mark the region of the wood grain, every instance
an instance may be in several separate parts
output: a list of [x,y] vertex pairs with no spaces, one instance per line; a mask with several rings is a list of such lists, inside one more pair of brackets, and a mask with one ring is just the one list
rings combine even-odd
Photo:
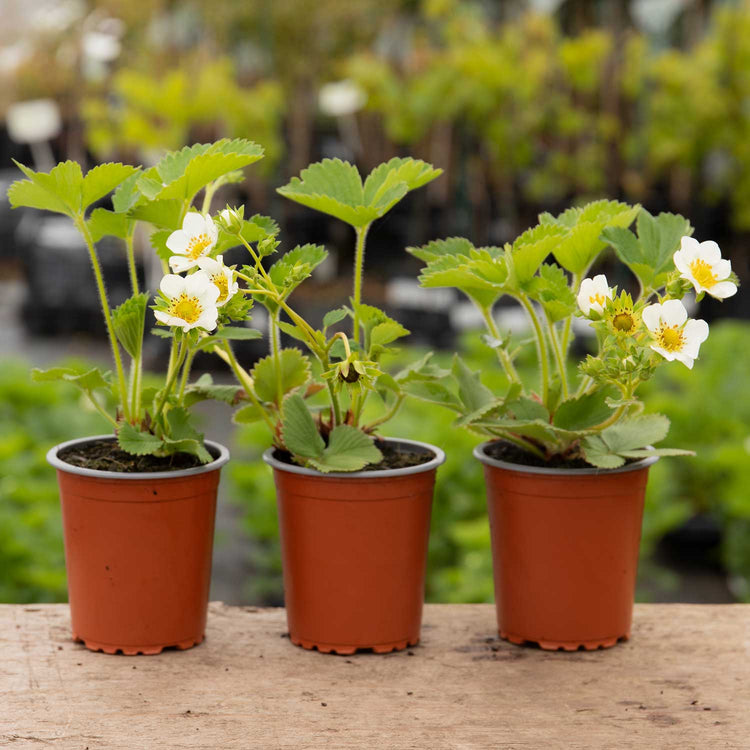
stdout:
[[0,605],[0,748],[135,749],[160,748],[335,748],[460,750],[474,748],[517,750],[641,748],[649,750],[750,749],[750,605],[636,605],[632,640],[607,651],[566,653],[514,646],[496,638],[494,610],[490,605],[427,605],[421,645],[408,651],[386,655],[329,656],[296,648],[287,640],[284,610],[231,607],[212,603],[206,642],[193,650],[143,657],[112,656],[90,652],[70,640],[67,605]]

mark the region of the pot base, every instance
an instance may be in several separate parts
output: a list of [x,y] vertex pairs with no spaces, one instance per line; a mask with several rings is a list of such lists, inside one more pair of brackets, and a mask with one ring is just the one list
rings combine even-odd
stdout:
[[374,644],[369,646],[359,645],[344,645],[323,643],[294,637],[290,635],[290,639],[293,644],[308,650],[316,649],[322,653],[335,653],[341,655],[351,655],[358,651],[365,650],[370,650],[375,653],[382,654],[403,650],[410,646],[415,646],[419,643],[419,638],[412,640],[407,639],[388,643]]
[[74,632],[73,637],[74,642],[82,643],[89,650],[96,652],[100,651],[107,654],[116,654],[120,652],[124,655],[130,656],[139,655],[158,655],[166,648],[175,648],[179,650],[186,650],[198,645],[205,639],[205,634],[196,639],[190,639],[178,642],[159,645],[119,645],[100,643],[87,639],[79,637]]
[[519,636],[514,635],[503,631],[498,631],[501,638],[517,645],[536,644],[543,650],[547,650],[554,651],[561,650],[573,652],[582,648],[588,651],[613,647],[621,640],[629,640],[630,633],[603,639],[599,639],[583,641],[564,641],[534,640]]

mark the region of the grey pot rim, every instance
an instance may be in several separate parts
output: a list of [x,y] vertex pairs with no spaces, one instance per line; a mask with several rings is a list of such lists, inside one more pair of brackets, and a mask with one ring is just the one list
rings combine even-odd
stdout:
[[[595,467],[575,469],[530,466],[498,460],[486,455],[485,448],[496,441],[490,440],[476,446],[473,451],[473,456],[485,465],[507,470],[530,474],[557,476],[581,476],[608,475],[635,471],[650,466],[658,460],[659,456],[652,456],[615,468],[599,468]],[[653,446],[645,446],[650,448]]]
[[74,439],[55,445],[46,453],[46,461],[57,470],[72,474],[99,479],[124,480],[143,480],[178,479],[211,472],[219,469],[229,461],[230,453],[226,447],[219,443],[208,440],[204,441],[206,447],[217,453],[217,457],[210,463],[196,467],[171,471],[139,472],[113,472],[79,467],[62,461],[57,455],[59,451],[68,447],[97,440],[116,440],[112,434],[105,434]]
[[377,479],[393,477],[400,477],[430,471],[436,469],[445,462],[446,456],[443,450],[429,443],[406,439],[386,437],[384,440],[389,443],[394,443],[423,448],[435,455],[429,462],[414,466],[396,469],[388,469],[369,471],[345,472],[333,472],[325,473],[318,470],[286,463],[278,460],[273,455],[276,449],[272,447],[268,448],[262,455],[263,461],[274,469],[312,477],[340,479]]

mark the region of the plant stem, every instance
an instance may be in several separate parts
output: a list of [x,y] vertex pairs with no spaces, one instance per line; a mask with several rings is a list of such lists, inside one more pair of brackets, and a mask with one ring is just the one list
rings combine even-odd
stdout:
[[189,378],[191,367],[198,350],[196,349],[190,349],[187,354],[183,368],[179,392],[180,401],[182,401]]
[[593,383],[593,379],[589,375],[584,375],[581,381],[575,394],[576,399],[577,398],[583,395],[591,384]]
[[[187,348],[181,339],[178,344],[177,335],[173,339],[172,351],[173,355],[178,347],[180,351],[176,354],[174,359],[170,355],[170,366],[162,395],[154,416],[155,419],[160,419],[165,405],[179,371],[180,367],[187,352]],[[164,423],[162,419],[162,427]]]
[[531,302],[525,294],[521,293],[517,298],[520,302],[526,311],[532,324],[535,334],[538,355],[540,360],[542,380],[542,401],[547,407],[549,387],[549,365],[547,347],[542,327]]
[[360,338],[360,329],[358,308],[361,302],[362,280],[364,260],[365,243],[370,224],[367,225],[356,229],[356,245],[354,267],[354,279],[353,300],[354,304],[353,337],[355,343],[359,344]]
[[337,395],[336,395],[334,386],[330,379],[326,381],[332,406],[333,420],[333,426],[336,426],[342,423],[341,414],[341,410]]
[[115,430],[117,430],[118,425],[114,418],[99,404],[94,395],[92,391],[86,391],[86,394],[92,404],[96,409],[105,419],[111,423]]
[[369,432],[376,427],[387,422],[397,414],[405,398],[405,394],[400,394],[389,411],[384,415],[375,420],[366,426],[365,426],[364,430]]
[[489,430],[490,433],[495,436],[512,443],[524,450],[529,452],[546,461],[546,457],[543,451],[531,443],[525,440],[503,430]]
[[241,367],[237,361],[229,341],[224,341],[224,352],[218,347],[214,347],[214,351],[229,364],[238,380],[242,385],[250,401],[259,411],[270,430],[274,439],[276,435],[276,428],[265,410],[261,404],[255,393],[252,379],[248,373]]
[[269,316],[269,331],[276,378],[276,389],[277,405],[280,413],[284,394],[283,389],[280,348],[280,339],[278,321],[279,312],[278,309],[274,315]]
[[[563,360],[567,359],[568,350],[570,343],[570,337],[572,322],[572,315],[569,315],[566,319],[563,328],[563,332],[561,344],[561,349]],[[580,285],[580,277],[577,273],[572,275],[571,285],[574,295],[576,295]]]
[[[499,361],[508,378],[513,382],[520,383],[520,378],[513,363],[504,347],[497,347],[496,349]],[[492,316],[491,309],[479,307],[489,331],[492,336],[497,340],[501,340],[501,336],[496,324]]]
[[554,322],[549,314],[545,312],[546,319],[553,351],[560,377],[562,390],[563,399],[567,400],[569,396],[569,390],[564,356],[563,357]]
[[[133,296],[139,293],[139,288],[134,253],[134,239],[132,231],[125,238],[129,273]],[[134,221],[133,226],[134,228],[135,222]]]
[[118,379],[121,406],[125,420],[130,421],[127,386],[118,342],[114,331],[108,299],[101,269],[94,243],[83,216],[79,215],[75,220],[76,226],[83,237],[88,249],[95,277],[103,313],[110,341]]
[[205,215],[205,214],[209,213],[211,204],[216,191],[218,189],[214,182],[210,182],[205,188],[204,193],[204,197],[201,210],[201,213]]

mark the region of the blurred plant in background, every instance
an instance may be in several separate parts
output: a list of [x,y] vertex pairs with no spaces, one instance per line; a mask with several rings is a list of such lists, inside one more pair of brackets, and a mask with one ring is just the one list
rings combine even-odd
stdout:
[[[54,474],[45,459],[47,449],[64,440],[106,433],[110,425],[88,402],[75,386],[58,383],[31,383],[29,376],[29,364],[21,361],[5,360],[0,371],[0,572],[0,602],[35,602],[66,601],[67,595],[58,490]],[[64,366],[77,367],[81,362],[64,362]]]

